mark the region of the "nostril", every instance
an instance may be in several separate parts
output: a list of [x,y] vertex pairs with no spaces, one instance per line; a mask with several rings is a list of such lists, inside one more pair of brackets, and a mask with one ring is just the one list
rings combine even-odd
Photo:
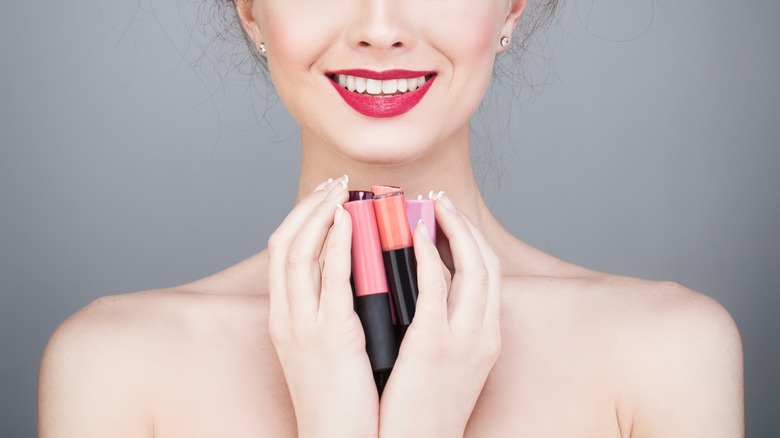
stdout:
[[[360,47],[371,47],[374,46],[370,43],[366,41],[360,41],[359,44]],[[405,46],[404,45],[404,43],[399,41],[392,44],[391,43],[391,47],[397,48]]]

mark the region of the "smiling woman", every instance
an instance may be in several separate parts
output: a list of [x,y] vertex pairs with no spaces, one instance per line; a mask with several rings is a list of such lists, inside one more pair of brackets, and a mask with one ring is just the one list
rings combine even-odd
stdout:
[[[518,26],[526,12],[526,0],[334,0],[237,0],[233,6],[245,36],[266,64],[276,91],[300,127],[302,157],[296,204],[269,239],[267,249],[221,273],[177,287],[99,299],[70,318],[53,334],[42,363],[39,407],[41,436],[204,436],[388,436],[588,436],[731,437],[743,435],[741,339],[729,314],[716,301],[674,283],[646,281],[593,271],[550,256],[513,237],[494,217],[479,192],[470,160],[469,121],[488,88],[496,56],[526,40]],[[412,242],[419,293],[413,319],[404,336],[387,384],[380,399],[366,350],[366,334],[354,309],[350,283],[353,218],[342,205],[349,201],[349,190],[384,185],[401,186],[408,193],[428,193],[435,207],[436,237],[422,220],[408,237]],[[554,11],[555,1],[540,4],[543,11]]]

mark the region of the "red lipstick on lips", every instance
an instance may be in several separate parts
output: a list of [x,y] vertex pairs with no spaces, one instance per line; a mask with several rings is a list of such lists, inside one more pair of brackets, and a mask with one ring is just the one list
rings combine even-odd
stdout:
[[[331,71],[327,74],[331,79],[331,83],[346,103],[358,112],[369,117],[380,118],[394,117],[406,113],[418,104],[430,88],[436,77],[434,72],[402,70],[388,70],[379,72],[361,69]],[[333,78],[339,74],[378,80],[385,80],[411,78],[426,76],[427,80],[422,86],[412,91],[408,91],[394,96],[371,95],[354,92],[340,86]]]

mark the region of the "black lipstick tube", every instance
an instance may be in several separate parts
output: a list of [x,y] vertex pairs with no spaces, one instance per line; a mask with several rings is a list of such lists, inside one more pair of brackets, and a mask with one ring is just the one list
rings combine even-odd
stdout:
[[396,324],[396,336],[399,346],[414,316],[418,294],[416,263],[411,232],[408,222],[403,191],[398,187],[376,186],[371,189],[376,193],[374,197],[374,206],[383,253],[383,259],[394,309]]
[[380,397],[398,354],[386,274],[382,259],[380,242],[371,192],[350,192],[350,200],[344,206],[352,218],[352,257],[353,287],[355,310],[361,322],[366,340],[366,349]]

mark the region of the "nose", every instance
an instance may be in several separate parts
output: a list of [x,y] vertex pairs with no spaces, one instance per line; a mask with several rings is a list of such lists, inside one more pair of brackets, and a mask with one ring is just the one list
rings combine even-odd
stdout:
[[348,38],[351,45],[361,50],[380,50],[385,51],[407,49],[413,44],[413,33],[408,13],[410,1],[405,0],[363,0],[355,10],[354,21],[348,32]]

